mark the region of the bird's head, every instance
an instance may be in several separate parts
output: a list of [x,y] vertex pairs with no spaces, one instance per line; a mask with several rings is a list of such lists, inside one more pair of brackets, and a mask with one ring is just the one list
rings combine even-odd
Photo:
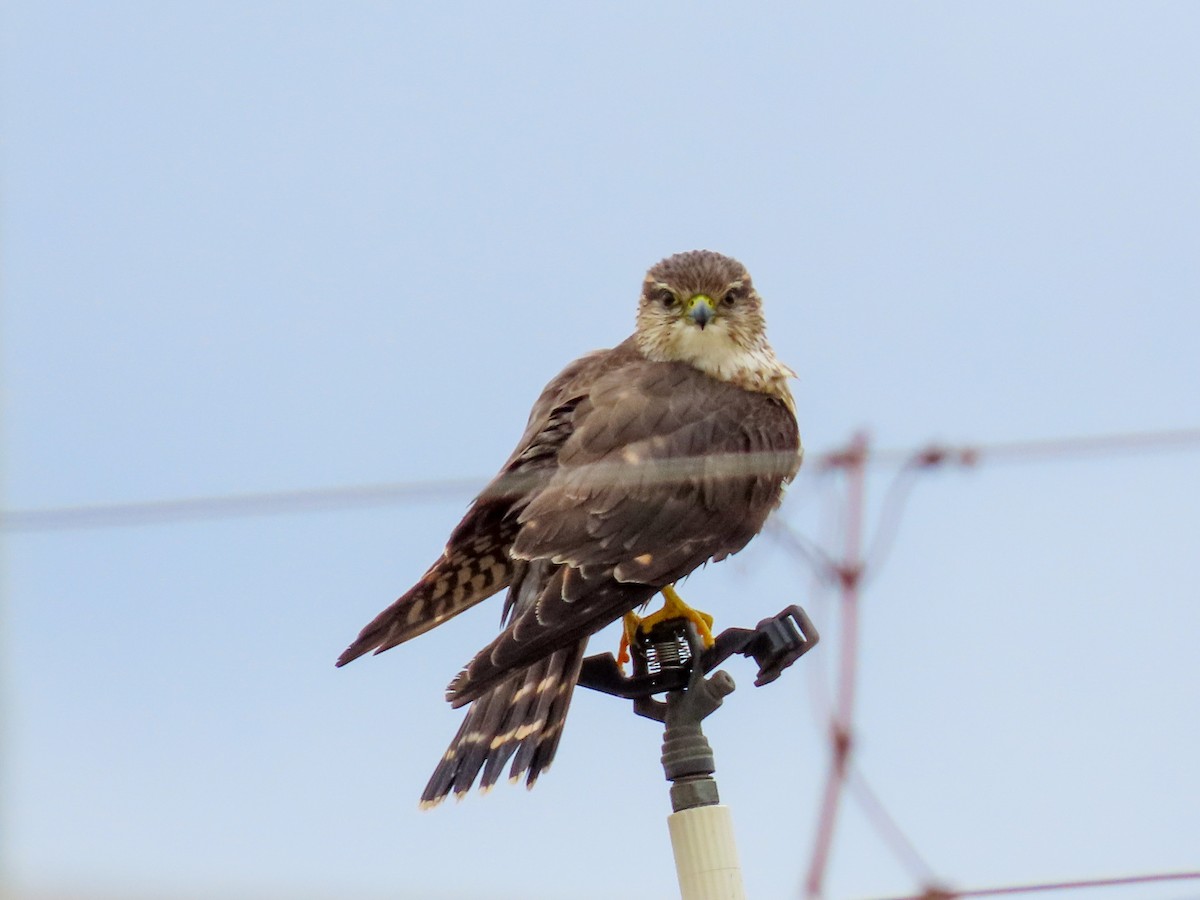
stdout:
[[740,262],[712,251],[702,250],[677,254],[664,259],[649,270],[644,282],[637,315],[637,343],[643,354],[653,360],[687,362],[715,377],[734,381],[739,373],[778,364],[766,341],[761,299],[754,287],[748,272]]

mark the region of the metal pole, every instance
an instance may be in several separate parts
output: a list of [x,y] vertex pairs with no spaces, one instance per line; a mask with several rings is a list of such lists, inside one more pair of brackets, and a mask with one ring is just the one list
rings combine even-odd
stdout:
[[853,742],[852,724],[856,691],[859,590],[864,564],[862,557],[862,538],[865,498],[865,466],[868,450],[868,439],[864,433],[858,433],[837,463],[847,471],[847,511],[844,557],[836,569],[841,589],[841,647],[838,685],[832,724],[833,750],[818,822],[813,854],[805,885],[805,897],[809,900],[819,900],[823,895],[824,879],[829,858],[843,789],[847,779]]

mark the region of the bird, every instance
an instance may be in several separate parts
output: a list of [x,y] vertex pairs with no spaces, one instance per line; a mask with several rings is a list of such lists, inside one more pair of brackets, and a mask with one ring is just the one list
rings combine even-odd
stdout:
[[[517,447],[453,530],[443,552],[417,583],[366,625],[336,661],[338,668],[369,652],[381,653],[430,630],[487,598],[506,590],[499,634],[452,679],[445,694],[452,707],[470,706],[420,799],[423,809],[437,805],[452,792],[460,799],[477,782],[485,793],[496,783],[511,758],[509,780],[533,786],[555,757],[589,637],[619,619],[627,636],[656,619],[682,616],[694,622],[708,645],[712,617],[682,603],[674,585],[700,567],[741,551],[762,528],[800,468],[803,452],[789,379],[796,377],[767,342],[762,300],[743,264],[715,251],[697,250],[670,255],[647,270],[637,304],[635,332],[617,346],[583,355],[550,381],[536,401]],[[638,612],[662,592],[665,609],[639,623]]]

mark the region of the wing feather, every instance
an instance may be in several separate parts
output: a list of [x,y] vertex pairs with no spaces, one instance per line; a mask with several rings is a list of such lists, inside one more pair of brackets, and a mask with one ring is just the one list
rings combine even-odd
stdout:
[[631,339],[618,347],[582,358],[553,380],[537,401],[517,448],[456,529],[442,557],[419,583],[367,626],[339,660],[339,666],[371,649],[382,651],[420,633],[508,585],[501,634],[473,658],[448,687],[447,697],[454,706],[473,704],[422,797],[427,805],[468,789],[477,778],[488,788],[511,758],[513,778],[524,774],[530,786],[553,759],[588,637],[704,563],[739,551],[760,529],[800,464],[800,443],[794,415],[783,401],[712,378],[683,363],[650,362],[640,355]]
[[558,451],[556,467],[522,505],[511,554],[518,559],[554,565],[535,601],[515,611],[508,627],[470,662],[447,689],[450,702],[459,706],[483,695],[511,672],[598,630],[707,561],[737,552],[758,532],[800,463],[800,442],[793,414],[781,401],[712,379],[684,364],[651,362],[636,356],[601,373],[573,407],[571,433]]
[[[574,431],[558,454],[559,467],[521,510],[513,554],[523,558],[549,558],[574,565],[624,566],[626,576],[666,584],[678,579],[712,556],[738,550],[758,531],[778,499],[780,488],[798,470],[800,443],[794,417],[781,401],[712,379],[684,364],[635,361],[604,375],[575,410]],[[629,565],[629,559],[649,554],[653,562]],[[739,471],[738,457],[753,464]]]

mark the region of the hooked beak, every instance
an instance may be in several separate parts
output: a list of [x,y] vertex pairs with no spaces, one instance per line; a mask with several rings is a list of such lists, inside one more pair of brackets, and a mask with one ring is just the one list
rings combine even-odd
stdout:
[[715,306],[711,298],[703,294],[696,294],[687,303],[685,313],[703,330],[707,324],[713,317],[715,313]]

